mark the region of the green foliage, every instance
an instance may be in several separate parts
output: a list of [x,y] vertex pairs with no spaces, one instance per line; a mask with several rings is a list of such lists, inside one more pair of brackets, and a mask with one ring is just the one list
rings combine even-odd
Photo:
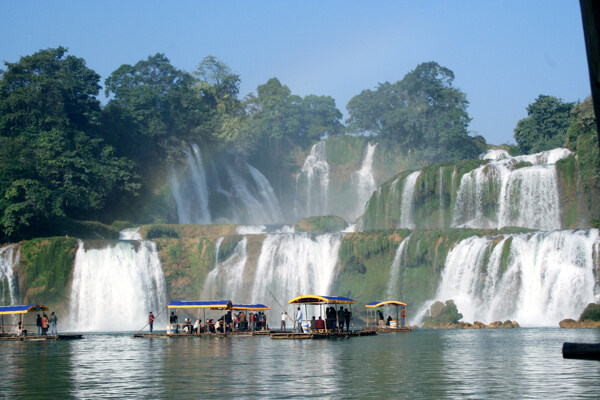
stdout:
[[579,321],[583,322],[584,321],[588,320],[593,321],[600,321],[600,304],[594,303],[589,303],[584,310],[580,316]]
[[67,286],[71,279],[72,269],[78,245],[76,238],[52,237],[48,238],[30,240],[23,243],[21,251],[21,264],[24,277],[24,286],[26,290],[22,300],[27,303],[37,303],[53,306],[65,302],[69,297]]
[[146,239],[150,240],[158,238],[179,238],[179,235],[175,229],[169,226],[165,225],[153,225],[146,231]]
[[539,95],[535,102],[529,105],[527,108],[528,117],[522,119],[518,122],[514,132],[514,137],[520,148],[523,153],[528,154],[544,151],[563,146],[567,138],[567,132],[570,122],[570,113],[576,103],[565,102],[561,99],[551,96],[543,95]]
[[475,158],[485,147],[485,140],[481,137],[471,138],[467,130],[470,119],[466,110],[468,102],[464,93],[453,87],[454,72],[434,62],[421,63],[400,81],[393,83],[386,82],[379,85],[375,91],[365,90],[351,99],[347,106],[350,115],[349,126],[355,133],[372,133],[378,135],[378,139],[386,139],[412,150],[419,150],[422,159],[429,163],[434,162],[444,162],[466,158]]
[[55,228],[57,219],[67,217],[77,219],[97,218],[115,197],[137,194],[140,185],[131,161],[116,156],[114,149],[103,141],[98,129],[100,104],[96,98],[99,88],[99,75],[87,68],[83,59],[66,55],[66,48],[59,48],[42,50],[15,63],[6,63],[7,70],[0,76],[0,191],[0,239],[17,240],[37,235],[57,234]]
[[340,217],[332,215],[326,216],[319,216],[304,218],[297,222],[294,226],[296,232],[338,232],[346,228],[348,225],[344,219]]
[[223,261],[229,258],[233,253],[235,249],[239,242],[243,239],[243,235],[231,235],[225,237],[221,243],[219,247],[218,256],[218,261]]
[[431,306],[430,313],[431,314],[424,319],[423,328],[429,328],[442,327],[449,324],[457,324],[463,316],[458,310],[453,300],[448,300],[444,303],[437,301]]

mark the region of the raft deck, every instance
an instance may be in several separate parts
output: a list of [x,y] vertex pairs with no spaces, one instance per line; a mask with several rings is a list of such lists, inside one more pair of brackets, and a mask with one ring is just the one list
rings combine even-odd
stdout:
[[408,327],[404,327],[406,328],[375,328],[376,331],[382,333],[393,333],[408,332],[412,332],[412,328]]
[[210,337],[216,337],[239,336],[245,337],[256,336],[268,336],[273,332],[269,331],[234,331],[236,332],[220,333],[221,332],[213,333],[202,333],[198,334],[178,333],[137,333],[132,335],[133,338],[187,338]]
[[278,340],[290,339],[294,340],[311,339],[318,339],[341,338],[345,338],[361,336],[370,336],[377,335],[377,332],[374,330],[360,330],[362,331],[339,332],[325,332],[303,333],[295,333],[291,332],[287,333],[275,333],[270,335],[271,339]]
[[35,341],[58,340],[66,340],[83,339],[83,334],[60,334],[58,335],[32,335],[24,336],[4,335],[0,335],[0,341]]

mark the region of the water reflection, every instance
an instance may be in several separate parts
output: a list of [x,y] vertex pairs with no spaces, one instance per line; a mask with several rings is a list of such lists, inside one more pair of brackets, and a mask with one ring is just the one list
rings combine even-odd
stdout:
[[562,359],[561,346],[564,341],[600,342],[600,330],[516,329],[512,330],[450,331],[419,330],[409,334],[391,334],[372,337],[319,341],[277,341],[264,337],[157,339],[133,339],[127,334],[88,334],[84,340],[60,342],[0,343],[3,376],[0,397],[53,398],[88,398],[107,397],[130,398],[232,398],[407,398],[433,399],[448,398],[537,398],[558,397],[596,398],[600,390],[600,362]]

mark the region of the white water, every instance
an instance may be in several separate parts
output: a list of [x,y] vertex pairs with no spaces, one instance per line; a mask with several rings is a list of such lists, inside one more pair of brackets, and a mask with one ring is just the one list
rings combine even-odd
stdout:
[[[490,162],[462,176],[456,200],[452,226],[457,227],[484,228],[501,228],[505,226],[516,226],[544,230],[561,229],[557,172],[554,163],[570,154],[569,149],[555,149],[549,151]],[[516,164],[526,162],[534,165],[516,169]]]
[[356,203],[355,210],[349,218],[353,220],[359,217],[363,213],[366,203],[377,188],[377,184],[373,174],[373,158],[377,144],[368,143],[365,155],[360,169],[351,174],[351,179],[356,195]]
[[[444,301],[452,298],[463,316],[463,321],[473,322],[477,320],[486,323],[496,321],[515,320],[522,326],[557,326],[562,319],[569,318],[577,319],[587,304],[600,300],[595,290],[597,286],[594,270],[598,268],[600,240],[598,229],[568,230],[523,234],[468,238],[457,243],[448,254],[435,300]],[[509,258],[504,272],[501,261],[505,243],[511,239]],[[432,304],[433,300],[426,304],[426,309]]]
[[[147,323],[147,317],[150,310],[157,316],[166,306],[166,284],[156,245],[151,241],[131,242],[120,241],[98,249],[86,249],[84,242],[79,241],[79,247],[76,253],[70,304],[70,318],[69,329],[77,331],[137,331]],[[155,329],[163,329],[166,320],[164,311],[155,321]]]
[[20,245],[12,244],[0,248],[0,305],[4,306],[9,305],[16,305],[19,301],[17,292],[18,286],[15,275],[15,269],[20,263]]
[[411,236],[410,235],[403,239],[400,244],[399,244],[391,266],[389,274],[385,300],[396,300],[401,301],[403,293],[400,293],[399,283],[402,279],[400,273],[402,269],[402,265],[405,261],[407,244],[408,244]]
[[490,149],[485,153],[480,155],[478,159],[487,160],[500,160],[510,158],[510,154],[505,150],[501,149]]
[[209,194],[205,171],[198,145],[192,143],[191,150],[185,149],[184,151],[187,161],[187,170],[179,176],[173,171],[170,180],[171,191],[176,203],[179,223],[211,224],[211,217],[209,207]]
[[[207,276],[202,294],[202,298],[207,300],[212,299],[214,300],[223,299],[231,300],[238,303],[240,299],[245,296],[243,285],[244,269],[248,258],[247,251],[247,240],[245,236],[243,239],[239,241],[230,257],[222,262],[218,262],[216,266]],[[219,241],[218,245],[222,244]]]
[[309,154],[305,160],[301,170],[296,179],[296,197],[298,200],[298,187],[301,182],[306,182],[305,203],[303,207],[304,213],[296,213],[302,217],[326,215],[329,209],[328,204],[329,174],[330,169],[326,155],[326,141],[321,141],[312,146]]
[[142,237],[140,233],[139,234],[140,227],[136,227],[138,228],[129,228],[119,232],[119,240],[142,240]]
[[422,171],[415,171],[407,176],[404,180],[402,192],[401,209],[401,216],[399,228],[404,228],[413,229],[415,225],[412,214],[414,206],[414,194],[416,182],[420,175]]
[[263,225],[240,225],[236,227],[236,233],[241,235],[252,234],[261,234],[266,233],[267,226]]
[[268,288],[282,305],[287,306],[287,301],[294,297],[304,294],[310,294],[329,295],[335,276],[339,248],[344,234],[340,233],[314,234],[304,233],[297,233],[293,234],[268,234],[263,243],[254,278],[250,302],[267,304],[275,309],[279,309],[275,300],[271,297],[266,289]]

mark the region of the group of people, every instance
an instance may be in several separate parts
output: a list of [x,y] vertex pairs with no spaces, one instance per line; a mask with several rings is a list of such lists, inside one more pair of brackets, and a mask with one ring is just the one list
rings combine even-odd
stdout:
[[[387,316],[389,317],[384,321],[384,316],[381,310],[377,310],[378,320],[378,324],[380,328],[389,327],[391,327],[391,323],[393,320],[391,316]],[[400,328],[405,328],[406,314],[406,309],[405,307],[401,307],[400,316]]]
[[[234,329],[237,331],[246,331],[250,330],[254,331],[267,329],[267,319],[265,314],[261,311],[254,313],[250,313],[247,315],[243,310],[236,314],[229,311],[222,315],[216,322],[212,319],[207,319],[203,325],[201,319],[197,319],[192,325],[192,319],[186,318],[183,323],[178,323],[178,315],[172,310],[169,321],[172,327],[174,333],[189,333],[227,333]],[[154,315],[150,311],[149,318],[149,324],[150,334],[153,330]]]
[[[349,331],[352,314],[348,309],[341,306],[338,311],[333,307],[328,307],[326,310],[326,318],[324,321],[320,315],[317,320],[314,315],[310,321],[310,330],[336,330],[342,332],[345,325],[347,333]],[[298,306],[296,317],[299,332],[303,332],[302,321],[303,323],[303,314],[301,308]],[[283,310],[282,315],[282,321],[281,330],[285,330],[285,321],[287,317],[287,313]]]
[[[37,335],[40,336],[48,334],[48,329],[50,329],[50,335],[57,335],[57,323],[58,319],[55,313],[53,311],[49,318],[46,313],[38,314],[36,319]],[[14,330],[13,334],[17,336],[27,336],[28,331],[22,323],[20,320]]]

